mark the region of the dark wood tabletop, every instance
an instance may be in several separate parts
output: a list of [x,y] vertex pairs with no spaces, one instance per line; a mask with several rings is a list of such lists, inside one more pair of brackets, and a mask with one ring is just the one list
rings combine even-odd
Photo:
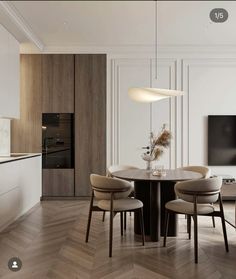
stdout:
[[203,178],[201,174],[196,172],[188,171],[178,169],[170,170],[165,170],[167,175],[163,176],[156,176],[152,174],[152,172],[142,169],[131,169],[129,170],[125,170],[119,171],[112,173],[113,176],[122,179],[136,181],[144,180],[147,181],[176,181],[181,181],[197,179]]

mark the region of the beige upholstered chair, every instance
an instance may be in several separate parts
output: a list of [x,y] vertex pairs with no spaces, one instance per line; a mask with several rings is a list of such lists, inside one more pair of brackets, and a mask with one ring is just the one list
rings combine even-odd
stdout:
[[[109,177],[113,177],[113,173],[118,171],[134,169],[138,169],[139,168],[129,165],[112,165],[107,168],[107,176]],[[120,194],[123,195],[127,195],[126,197],[130,196],[133,197],[134,195],[134,186],[132,182],[131,183],[131,189],[128,191]],[[124,228],[126,231],[126,211],[124,214]],[[103,213],[103,222],[105,219],[105,210]]]
[[130,182],[116,178],[112,178],[95,174],[91,174],[90,179],[92,187],[92,193],[88,220],[86,238],[86,242],[88,242],[89,233],[91,221],[94,196],[99,200],[98,205],[98,209],[105,211],[110,211],[110,222],[109,245],[109,257],[112,257],[112,249],[113,227],[113,218],[115,213],[120,212],[121,216],[121,234],[123,234],[123,219],[122,221],[123,212],[128,211],[138,211],[139,213],[141,232],[142,230],[142,240],[144,246],[144,234],[143,211],[143,203],[137,199],[125,197],[125,198],[121,197],[121,194],[130,190],[131,186]]
[[[168,231],[169,213],[186,214],[194,219],[194,240],[195,262],[196,264],[198,261],[198,223],[197,215],[212,216],[216,216],[221,218],[225,244],[225,248],[228,253],[228,245],[223,208],[220,191],[222,184],[222,178],[218,177],[213,177],[211,178],[194,180],[176,183],[175,187],[175,191],[177,195],[180,199],[174,200],[166,203],[165,207],[166,209],[165,228],[164,245],[165,248],[166,244],[166,240]],[[216,211],[212,204],[218,200],[219,200],[220,211]],[[190,229],[191,232],[191,226]]]
[[[205,166],[198,166],[194,165],[196,166],[187,166],[179,168],[180,169],[184,170],[189,171],[197,172],[201,174],[203,178],[209,178],[211,174],[211,172],[210,168],[209,168]],[[189,239],[191,236],[191,232],[189,232],[189,228],[191,224],[191,220],[188,216],[187,221],[187,228],[189,235]],[[214,216],[212,216],[212,221],[214,229],[215,227],[215,223]]]
[[198,173],[202,174],[203,178],[209,178],[211,174],[211,170],[207,167],[203,166],[187,166],[179,168],[180,169],[188,171],[198,172]]
[[111,165],[111,166],[107,168],[107,176],[112,177],[112,173],[119,171],[133,169],[137,169],[139,168],[129,165]]

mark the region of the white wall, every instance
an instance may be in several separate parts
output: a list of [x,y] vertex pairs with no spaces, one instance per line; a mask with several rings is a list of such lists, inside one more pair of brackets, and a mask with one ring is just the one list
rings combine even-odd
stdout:
[[[158,69],[158,84],[153,77],[153,62],[151,58],[154,53],[129,54],[110,54],[108,63],[111,74],[111,80],[109,84],[113,106],[108,112],[112,115],[115,127],[110,139],[110,143],[113,147],[109,149],[108,163],[128,163],[143,167],[145,166],[140,157],[142,150],[139,148],[147,143],[149,126],[149,109],[147,105],[131,104],[127,94],[127,87],[132,86],[157,86],[165,88],[181,89],[185,91],[185,96],[181,98],[163,101],[153,104],[152,122],[154,130],[158,131],[162,123],[168,123],[173,135],[173,140],[170,150],[161,158],[160,163],[172,168],[190,164],[207,165],[207,115],[214,114],[236,114],[235,104],[236,100],[236,38],[234,28],[236,21],[236,3],[228,1],[201,1],[159,1],[159,27],[158,31],[159,41],[162,45],[159,52]],[[221,24],[212,23],[209,18],[210,10],[216,7],[226,8],[229,13],[229,20]],[[213,174],[228,174],[236,176],[236,167],[222,167],[211,167]],[[137,139],[132,142],[131,138]],[[116,103],[117,98],[120,102]]]
[[[110,57],[112,77],[111,82],[111,92],[112,108],[110,112],[113,120],[113,132],[111,135],[110,143],[114,147],[109,149],[109,163],[133,164],[142,167],[146,166],[140,157],[142,152],[141,147],[148,143],[149,127],[149,117],[150,109],[148,105],[144,104],[133,103],[129,98],[127,93],[128,87],[136,85],[139,86],[153,86],[176,89],[182,89],[185,93],[184,97],[175,98],[154,103],[152,113],[153,131],[158,132],[163,123],[168,123],[173,135],[173,138],[170,150],[162,157],[159,163],[163,164],[170,169],[184,165],[193,164],[207,165],[207,115],[218,114],[235,114],[236,88],[236,53],[228,51],[228,55],[233,58],[222,58],[226,49],[219,51],[199,53],[196,52],[197,48],[191,47],[186,54],[186,49],[177,54],[172,51],[159,54],[164,58],[160,58],[158,64],[158,84],[153,78],[153,69],[151,72],[151,60],[147,59],[127,56],[127,58]],[[211,167],[214,174],[230,174],[236,177],[236,167]],[[166,58],[175,56],[175,58]]]
[[[185,106],[185,112],[188,117],[188,126],[186,127],[187,133],[189,137],[186,143],[188,145],[187,156],[187,163],[194,165],[200,163],[207,164],[207,115],[235,115],[236,111],[235,107],[236,95],[236,84],[235,80],[236,70],[236,59],[215,59],[197,59],[185,60],[183,65],[184,71],[184,87],[188,94],[188,106]],[[230,174],[236,176],[236,167],[212,167],[212,172],[220,174]]]

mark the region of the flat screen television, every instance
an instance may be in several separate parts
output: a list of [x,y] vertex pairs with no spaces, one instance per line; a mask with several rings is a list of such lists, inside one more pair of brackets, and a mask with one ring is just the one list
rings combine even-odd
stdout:
[[209,115],[208,118],[208,165],[217,166],[236,166],[236,115]]

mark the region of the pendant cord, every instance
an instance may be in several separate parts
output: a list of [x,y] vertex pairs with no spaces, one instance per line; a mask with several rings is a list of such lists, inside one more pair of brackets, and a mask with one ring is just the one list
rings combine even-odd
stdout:
[[158,60],[157,62],[158,58],[158,45],[157,47],[158,41],[157,42],[158,33],[158,28],[157,23],[158,25],[157,10],[157,0],[155,2],[155,77],[157,80],[157,66]]
[[150,103],[150,134],[152,131],[152,103]]

